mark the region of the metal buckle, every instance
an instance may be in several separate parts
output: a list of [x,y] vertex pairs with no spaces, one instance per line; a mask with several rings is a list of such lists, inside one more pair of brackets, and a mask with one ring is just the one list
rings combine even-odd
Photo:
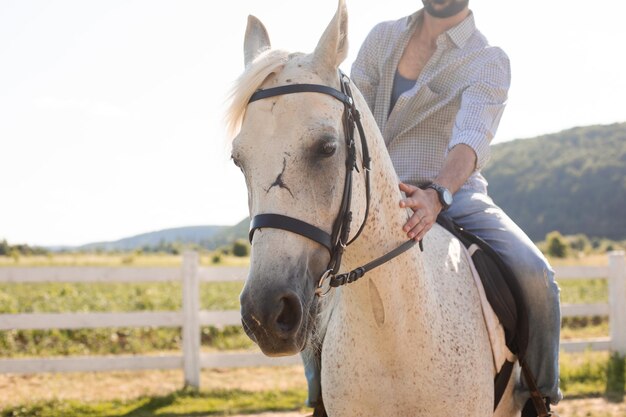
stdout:
[[[316,296],[322,298],[326,296],[330,292],[332,288],[330,285],[330,280],[332,277],[332,269],[327,269],[321,277],[318,283],[317,287],[315,291]],[[325,285],[325,281],[328,283]]]

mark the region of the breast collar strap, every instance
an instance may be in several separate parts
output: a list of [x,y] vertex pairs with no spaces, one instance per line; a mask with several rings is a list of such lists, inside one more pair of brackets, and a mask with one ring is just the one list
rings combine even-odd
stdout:
[[[252,218],[250,226],[249,239],[251,243],[256,230],[265,227],[285,230],[298,234],[314,241],[327,248],[330,254],[330,260],[327,270],[321,278],[316,291],[316,295],[323,296],[332,288],[355,281],[368,271],[384,263],[412,247],[416,241],[410,240],[383,256],[365,265],[345,274],[337,275],[340,269],[342,256],[346,247],[356,240],[363,230],[369,214],[370,196],[370,169],[371,160],[360,115],[355,106],[349,85],[351,80],[340,71],[341,92],[329,86],[314,84],[293,84],[256,91],[250,98],[249,103],[267,98],[282,95],[308,92],[330,95],[344,104],[343,121],[347,151],[344,189],[340,209],[333,225],[332,234],[310,224],[294,218],[280,214],[266,213],[257,215]],[[351,205],[353,172],[358,171],[357,164],[357,153],[354,138],[355,125],[358,130],[361,141],[362,155],[362,167],[365,175],[366,193],[366,208],[363,221],[354,237],[349,240],[352,217]]]

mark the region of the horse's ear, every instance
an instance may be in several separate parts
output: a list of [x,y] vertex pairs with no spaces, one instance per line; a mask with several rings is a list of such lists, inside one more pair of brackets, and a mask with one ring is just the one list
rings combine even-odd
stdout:
[[338,68],[340,64],[344,61],[348,53],[348,35],[347,37],[348,26],[347,9],[344,0],[339,0],[338,8],[335,15],[322,36],[314,52],[315,59],[321,63],[334,69]]
[[249,14],[244,41],[244,62],[246,67],[261,53],[271,47],[269,36],[265,27],[259,19]]

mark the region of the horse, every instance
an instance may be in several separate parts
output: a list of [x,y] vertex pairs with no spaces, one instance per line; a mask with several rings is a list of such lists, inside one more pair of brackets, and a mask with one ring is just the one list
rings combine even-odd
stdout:
[[412,212],[398,205],[402,196],[395,171],[378,127],[358,89],[338,68],[347,56],[347,10],[343,0],[312,53],[295,53],[272,49],[267,30],[257,17],[249,16],[244,41],[245,69],[233,86],[227,122],[232,134],[232,158],[245,177],[251,223],[251,253],[249,273],[240,296],[243,329],[267,356],[295,355],[314,347],[321,336],[322,394],[328,415],[335,416],[520,416],[521,405],[514,401],[513,390],[519,378],[518,370],[513,372],[498,408],[494,411],[494,376],[501,363],[495,363],[479,292],[463,247],[446,231],[436,224],[423,240],[423,249],[406,241],[402,227]]

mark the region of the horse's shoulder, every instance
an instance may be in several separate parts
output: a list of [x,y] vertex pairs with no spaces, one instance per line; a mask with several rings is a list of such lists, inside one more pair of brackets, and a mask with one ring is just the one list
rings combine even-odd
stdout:
[[438,274],[446,274],[465,273],[467,270],[468,261],[465,256],[463,248],[459,240],[439,224],[435,224],[432,229],[428,232],[423,242],[424,250],[424,261],[431,271]]

